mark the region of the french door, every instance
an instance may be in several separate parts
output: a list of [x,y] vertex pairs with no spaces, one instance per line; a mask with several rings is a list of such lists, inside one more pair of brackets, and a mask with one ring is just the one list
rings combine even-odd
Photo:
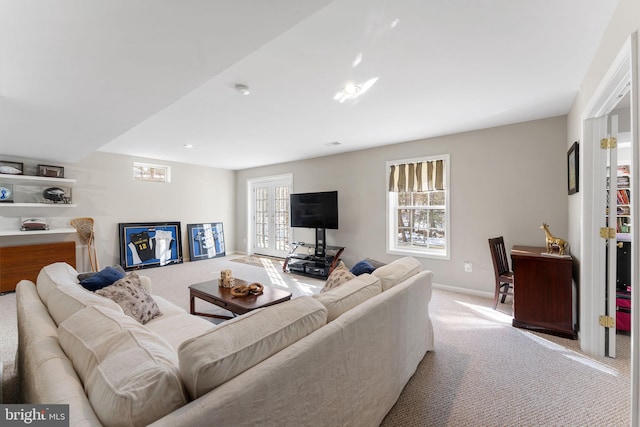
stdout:
[[285,175],[252,180],[250,182],[250,196],[249,215],[251,219],[249,235],[251,239],[249,250],[252,253],[285,258],[289,251],[290,225],[289,217],[290,211],[289,198],[292,186],[292,175]]

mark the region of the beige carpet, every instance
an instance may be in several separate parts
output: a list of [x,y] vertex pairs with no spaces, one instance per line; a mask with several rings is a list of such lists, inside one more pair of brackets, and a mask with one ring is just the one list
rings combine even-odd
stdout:
[[278,268],[282,269],[283,263],[284,265],[284,260],[280,258],[262,256],[254,255],[249,256],[244,256],[230,259],[230,261],[264,268]]
[[[630,340],[628,336],[618,335],[618,359],[589,357],[580,352],[578,342],[534,333],[511,327],[510,304],[499,305],[499,312],[491,309],[491,300],[434,289],[431,309],[435,334],[435,351],[428,353],[396,403],[383,422],[383,426],[629,426],[629,366]],[[296,296],[318,293],[324,282],[312,278],[283,273],[280,266],[255,266],[229,260],[238,256],[227,257],[144,270],[143,274],[152,278],[154,292],[188,310],[188,285],[212,279],[223,269],[231,269],[235,277],[266,283],[289,290]],[[4,376],[3,384],[5,403],[15,402],[15,378],[13,361],[16,345],[15,312],[15,294],[0,295],[0,339]],[[199,301],[198,310],[213,312],[221,309]]]

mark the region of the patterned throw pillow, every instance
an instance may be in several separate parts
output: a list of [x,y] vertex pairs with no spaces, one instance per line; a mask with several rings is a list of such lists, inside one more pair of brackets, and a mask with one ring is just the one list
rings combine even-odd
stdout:
[[355,275],[351,273],[344,263],[345,262],[340,261],[339,263],[329,276],[323,288],[320,292],[325,292],[342,284],[347,282],[355,277]]
[[142,285],[139,276],[135,273],[131,273],[109,286],[96,290],[96,294],[112,299],[115,302],[123,309],[124,313],[141,323],[145,324],[152,319],[162,314],[159,309],[155,301]]

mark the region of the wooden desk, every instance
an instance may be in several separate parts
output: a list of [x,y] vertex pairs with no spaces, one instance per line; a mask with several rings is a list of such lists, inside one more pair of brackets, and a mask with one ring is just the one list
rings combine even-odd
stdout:
[[576,339],[576,328],[573,322],[575,307],[573,296],[572,274],[573,258],[546,255],[546,247],[514,246],[511,251],[512,264],[514,275],[514,313],[513,326],[538,331],[572,339]]

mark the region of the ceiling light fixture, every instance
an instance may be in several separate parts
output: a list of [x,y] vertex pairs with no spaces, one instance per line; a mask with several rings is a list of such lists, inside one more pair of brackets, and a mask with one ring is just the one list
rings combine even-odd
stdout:
[[185,144],[184,143],[183,148],[187,149],[191,149],[195,147],[191,144]]
[[333,99],[341,103],[351,99],[355,99],[365,93],[377,82],[379,78],[375,77],[361,84],[357,84],[352,81],[347,82],[338,93],[336,93]]
[[250,93],[249,87],[245,85],[241,84],[236,84],[234,87],[237,92],[242,95],[249,95]]

